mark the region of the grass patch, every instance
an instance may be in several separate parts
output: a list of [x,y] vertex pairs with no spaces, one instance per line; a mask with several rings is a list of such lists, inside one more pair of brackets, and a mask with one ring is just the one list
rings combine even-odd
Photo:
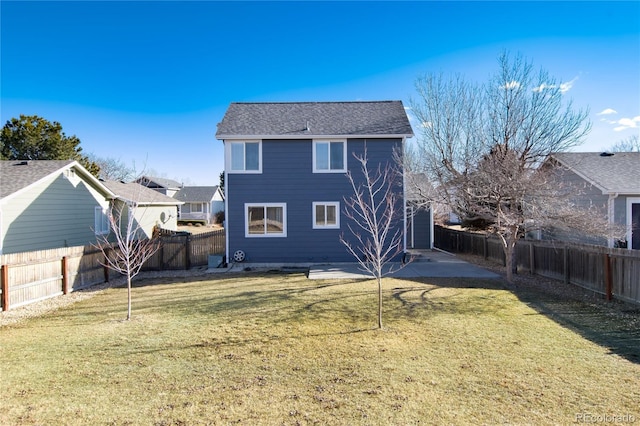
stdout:
[[47,315],[0,328],[2,371],[0,385],[2,396],[1,424],[406,424],[431,423],[462,424],[564,424],[576,422],[577,415],[630,416],[640,422],[640,365],[614,354],[538,312],[493,281],[440,279],[417,281],[385,279],[384,330],[376,330],[377,290],[374,281],[310,281],[303,274],[251,273],[196,281],[139,282],[133,292],[133,319],[126,323],[126,289],[112,289]]

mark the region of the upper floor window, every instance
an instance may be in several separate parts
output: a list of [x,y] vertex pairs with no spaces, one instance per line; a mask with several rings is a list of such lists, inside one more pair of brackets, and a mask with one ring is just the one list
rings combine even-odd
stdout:
[[230,146],[228,154],[229,158],[229,165],[228,169],[230,172],[243,173],[261,173],[261,142],[257,141],[252,142],[246,141],[248,142],[230,142],[229,145]]
[[346,160],[347,144],[346,140],[313,140],[313,173],[325,173],[346,172]]

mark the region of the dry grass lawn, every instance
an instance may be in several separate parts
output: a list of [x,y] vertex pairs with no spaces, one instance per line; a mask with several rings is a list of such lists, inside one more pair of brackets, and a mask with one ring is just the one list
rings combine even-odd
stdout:
[[620,356],[536,310],[494,280],[385,280],[384,331],[376,330],[376,288],[373,281],[311,281],[299,273],[248,273],[239,275],[217,275],[195,280],[140,281],[133,292],[133,320],[126,323],[126,289],[115,288],[47,315],[0,328],[0,356],[2,360],[0,424],[149,424],[153,425],[244,424],[338,424],[343,425],[476,424],[569,424],[589,418],[640,420],[640,364],[627,356]]

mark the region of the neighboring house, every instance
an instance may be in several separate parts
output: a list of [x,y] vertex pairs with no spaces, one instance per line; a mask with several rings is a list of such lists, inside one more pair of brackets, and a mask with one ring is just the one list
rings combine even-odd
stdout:
[[[590,204],[602,207],[603,212],[607,212],[610,219],[613,223],[625,226],[627,230],[626,241],[628,249],[640,249],[640,152],[592,153],[563,152],[551,154],[546,161],[547,165],[561,166],[563,179],[582,190],[577,199],[585,204]],[[610,246],[614,245],[614,241],[609,241]]]
[[118,196],[114,201],[116,210],[122,210],[124,214],[128,214],[129,206],[135,206],[134,212],[134,218],[137,222],[133,225],[138,228],[145,234],[140,236],[151,238],[153,234],[154,227],[175,231],[177,230],[178,209],[182,202],[139,184],[135,182],[127,183],[116,181],[101,181],[112,192]]
[[178,220],[183,221],[202,221],[207,224],[214,223],[214,215],[219,212],[224,210],[224,195],[218,186],[187,186],[180,189],[172,198],[185,203],[180,208]]
[[[243,258],[252,263],[313,263],[355,261],[340,241],[340,236],[352,238],[344,212],[344,198],[352,195],[353,191],[345,174],[352,170],[354,178],[361,179],[360,165],[352,154],[362,155],[366,146],[369,168],[374,171],[378,165],[393,164],[393,151],[402,153],[405,139],[414,135],[404,108],[400,101],[372,102],[231,103],[218,127],[216,137],[223,141],[225,153],[225,178],[227,250],[230,261]],[[398,188],[402,199],[404,189],[400,178]],[[402,231],[407,223],[401,219],[398,226]],[[400,216],[405,205],[401,199]]]
[[142,176],[135,180],[135,182],[168,196],[172,197],[182,188],[182,184],[174,180],[169,179],[146,176]]
[[110,200],[114,199],[115,195],[76,161],[68,160],[30,160],[28,161],[0,161],[0,254],[7,254],[71,246],[81,246],[96,242],[96,235],[110,231],[105,216]]

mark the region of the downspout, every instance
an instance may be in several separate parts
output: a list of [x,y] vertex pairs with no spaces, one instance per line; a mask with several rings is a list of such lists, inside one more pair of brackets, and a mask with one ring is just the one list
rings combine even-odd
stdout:
[[225,263],[230,264],[229,253],[229,212],[228,202],[229,198],[229,184],[227,167],[228,163],[230,166],[230,161],[227,161],[227,149],[228,149],[226,141],[223,140],[224,156],[224,166],[225,166],[223,171],[224,175],[224,202],[225,208],[223,226],[225,234]]
[[401,165],[402,171],[402,175],[403,197],[403,224],[404,228],[403,237],[403,253],[407,253],[407,211],[406,188],[406,176],[404,164],[405,162],[405,147],[406,137],[402,138],[401,146],[402,152],[401,151],[402,159]]
[[[608,205],[608,221],[610,225],[615,225],[615,200],[619,195],[619,193],[615,193],[613,194],[609,194]],[[613,249],[614,245],[614,239],[610,236],[608,239],[608,247]]]
[[430,249],[433,250],[434,248],[434,220],[433,209],[433,205],[431,201],[429,201],[429,212],[430,240]]

